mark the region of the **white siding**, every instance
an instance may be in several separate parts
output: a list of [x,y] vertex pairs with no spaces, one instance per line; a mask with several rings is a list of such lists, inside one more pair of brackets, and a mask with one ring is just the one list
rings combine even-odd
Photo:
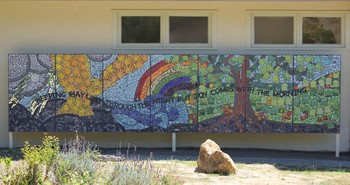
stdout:
[[[314,1],[300,2],[286,1],[282,2],[272,1],[221,1],[217,2],[209,1],[60,1],[0,1],[0,88],[0,93],[4,95],[0,97],[0,139],[0,147],[8,147],[9,137],[8,130],[7,59],[8,53],[146,53],[155,53],[159,54],[174,53],[226,53],[249,54],[341,54],[343,59],[342,64],[341,90],[342,96],[341,111],[340,151],[349,151],[350,119],[350,74],[348,70],[350,66],[350,16],[348,12],[346,19],[346,40],[347,49],[323,50],[257,50],[247,49],[248,23],[246,12],[249,10],[313,10],[350,11],[350,1]],[[112,50],[112,12],[115,9],[125,10],[130,9],[163,10],[217,10],[216,34],[217,49],[195,50]],[[211,138],[217,141],[222,147],[243,148],[256,148],[290,150],[321,151],[335,151],[335,134],[178,134],[177,143],[179,147],[198,147],[206,138]],[[120,141],[141,147],[171,147],[171,133],[144,133],[140,134],[132,133],[87,133],[83,134],[88,140],[92,140],[102,147],[117,147]],[[13,133],[14,146],[22,146],[25,140],[31,140],[31,144],[40,142],[43,133]],[[56,133],[61,139],[73,137],[74,133]]]

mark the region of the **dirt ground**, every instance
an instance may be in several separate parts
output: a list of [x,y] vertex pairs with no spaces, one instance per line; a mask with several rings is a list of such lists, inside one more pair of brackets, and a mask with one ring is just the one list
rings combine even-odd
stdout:
[[[134,153],[144,158],[151,156],[154,164],[166,170],[170,170],[175,175],[184,180],[184,183],[188,185],[204,185],[247,184],[267,184],[271,185],[290,184],[298,184],[302,185],[306,184],[339,185],[350,185],[350,153],[341,153],[340,158],[336,158],[334,152],[308,152],[286,151],[251,149],[221,149],[225,152],[228,153],[237,165],[239,170],[237,174],[228,176],[213,174],[207,174],[195,172],[197,158],[199,149],[194,148],[181,148],[172,153],[171,149],[139,149]],[[103,151],[108,153],[114,151]]]
[[157,161],[154,161],[154,164],[166,170],[173,170],[173,174],[183,180],[184,180],[184,184],[193,185],[210,185],[214,184],[218,185],[233,184],[247,184],[245,185],[257,184],[261,185],[266,184],[272,185],[291,184],[315,184],[346,185],[350,184],[350,170],[348,169],[340,170],[342,169],[325,169],[321,170],[317,169],[312,170],[298,169],[298,172],[295,167],[278,166],[267,164],[248,164],[238,163],[237,165],[239,170],[237,174],[231,175],[229,176],[213,174],[207,174],[195,172],[196,165],[195,161],[176,161],[171,162],[168,160],[161,160]]
[[[211,174],[207,174],[195,172],[196,166],[196,162],[198,155],[199,148],[179,148],[176,152],[172,152],[170,148],[156,149],[141,149],[135,151],[124,149],[101,149],[102,155],[115,155],[119,152],[143,159],[151,158],[153,164],[174,175],[183,180],[185,185],[210,185],[241,184],[246,185],[257,184],[262,185],[266,184],[273,185],[287,184],[300,185],[308,184],[337,185],[350,185],[350,153],[341,153],[340,158],[336,158],[333,152],[307,152],[285,151],[246,149],[221,149],[225,152],[229,154],[238,167],[238,173],[230,176]],[[22,155],[13,155],[21,152],[10,152],[12,157],[20,159]],[[2,153],[5,157],[7,153],[3,151]]]

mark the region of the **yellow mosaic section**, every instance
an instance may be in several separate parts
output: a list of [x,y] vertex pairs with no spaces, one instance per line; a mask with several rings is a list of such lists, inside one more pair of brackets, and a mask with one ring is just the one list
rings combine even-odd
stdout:
[[105,90],[112,86],[114,86],[116,81],[128,74],[129,74],[142,67],[147,60],[147,55],[118,55],[117,59],[116,57],[116,62],[114,62],[107,66],[105,70],[103,72],[103,79],[104,77],[103,84],[103,90]]
[[90,61],[87,55],[56,55],[55,59],[56,63],[56,75],[59,83],[63,88],[66,93],[70,94],[65,104],[57,111],[56,115],[67,114],[74,114],[80,116],[93,116],[94,114],[91,106],[89,97],[101,95],[104,89],[105,90],[115,85],[117,81],[124,76],[142,67],[147,60],[147,55],[120,55],[108,66],[103,70],[103,76],[99,79],[92,77],[90,69]]

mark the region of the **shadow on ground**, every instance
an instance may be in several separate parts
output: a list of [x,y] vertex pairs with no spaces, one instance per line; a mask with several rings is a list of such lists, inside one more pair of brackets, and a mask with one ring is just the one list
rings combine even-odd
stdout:
[[274,167],[280,170],[287,171],[304,172],[304,171],[315,172],[350,172],[350,167],[330,167],[324,166],[306,165],[290,165],[278,164],[274,164]]

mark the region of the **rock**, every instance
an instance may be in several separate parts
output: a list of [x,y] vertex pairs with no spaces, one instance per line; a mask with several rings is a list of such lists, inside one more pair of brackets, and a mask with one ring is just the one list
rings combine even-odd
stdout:
[[228,174],[234,174],[237,172],[237,168],[233,161],[229,155],[221,151],[220,147],[213,141],[209,139],[208,139],[203,143],[201,144],[198,158],[197,163],[197,167],[196,171],[207,173],[214,173],[230,175]]

